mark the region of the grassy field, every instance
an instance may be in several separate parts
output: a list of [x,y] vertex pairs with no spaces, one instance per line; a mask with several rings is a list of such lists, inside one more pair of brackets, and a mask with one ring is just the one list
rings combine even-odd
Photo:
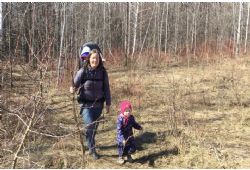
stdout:
[[[97,137],[97,150],[101,157],[98,161],[94,161],[86,155],[86,168],[250,168],[250,92],[249,88],[250,82],[250,58],[242,58],[240,59],[222,59],[212,63],[199,63],[187,65],[183,64],[166,65],[162,64],[154,68],[126,69],[117,69],[107,66],[110,80],[112,97],[112,107],[110,113],[104,115],[105,121],[99,125]],[[45,90],[41,110],[45,110],[33,125],[33,129],[40,130],[55,135],[72,134],[62,138],[39,135],[32,133],[27,138],[17,161],[17,167],[24,168],[83,168],[79,135],[75,133],[76,129],[73,113],[72,95],[68,92],[70,81],[58,90],[46,79]],[[116,121],[119,103],[122,99],[130,99],[133,105],[133,113],[137,120],[144,128],[143,134],[135,130],[135,135],[139,150],[133,155],[134,163],[117,164],[116,131]],[[1,96],[2,104],[11,109],[17,108],[19,104],[23,105],[27,102],[29,94],[34,88],[28,81],[26,74],[22,69],[16,69],[14,76],[14,88],[11,92],[7,87],[3,88]],[[13,131],[6,134],[1,132],[2,148],[0,152],[0,168],[10,168],[12,158],[22,134]],[[10,116],[5,116],[4,111],[1,120],[1,129],[7,130],[10,125],[3,121],[10,120]],[[19,123],[10,130],[21,130],[26,129]],[[76,103],[77,113],[80,111]],[[14,147],[8,142],[13,142]],[[51,76],[49,71],[47,77]],[[38,74],[33,76],[39,77]]]

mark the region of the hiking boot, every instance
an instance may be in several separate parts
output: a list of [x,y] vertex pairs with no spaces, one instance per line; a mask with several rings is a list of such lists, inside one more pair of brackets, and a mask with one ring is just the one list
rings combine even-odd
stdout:
[[95,150],[94,152],[93,150],[92,155],[93,159],[96,160],[100,158],[100,157]]
[[119,157],[117,161],[119,164],[123,164],[125,162],[123,158],[121,157]]
[[127,156],[127,161],[131,163],[133,162],[132,156],[129,154]]

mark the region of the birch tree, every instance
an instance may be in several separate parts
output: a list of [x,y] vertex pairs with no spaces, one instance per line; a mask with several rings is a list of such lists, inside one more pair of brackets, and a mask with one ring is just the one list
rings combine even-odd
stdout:
[[242,2],[240,2],[239,5],[239,13],[238,22],[237,35],[236,48],[236,52],[235,53],[236,57],[239,56],[240,41],[241,29],[241,20],[242,6]]
[[168,14],[169,4],[170,3],[166,2],[167,4],[167,5],[166,9],[167,7],[166,12],[166,17],[165,30],[165,57],[167,53],[167,49],[168,37]]
[[63,47],[64,33],[66,18],[66,12],[65,3],[63,3],[63,9],[62,7],[63,13],[63,22],[61,24],[61,32],[60,47],[60,52],[58,66],[57,73],[58,71],[57,78],[57,85],[59,85],[59,81],[60,82],[62,78],[63,66]]
[[236,11],[235,13],[235,5],[233,2],[233,31],[232,29],[233,35],[233,52],[235,56],[236,42],[236,31],[235,20],[236,16],[235,18],[236,13],[235,15]]
[[247,51],[247,44],[248,32],[249,18],[249,14],[250,4],[248,1],[247,5],[248,3],[248,7],[247,10],[248,8],[247,13],[246,26],[246,30],[245,39],[245,43],[244,48],[245,46],[244,51],[245,55]]
[[136,49],[136,45],[137,33],[138,20],[139,6],[138,2],[136,3],[135,4],[135,9],[134,16],[134,20],[133,35],[133,39],[132,54],[131,55],[133,56]]

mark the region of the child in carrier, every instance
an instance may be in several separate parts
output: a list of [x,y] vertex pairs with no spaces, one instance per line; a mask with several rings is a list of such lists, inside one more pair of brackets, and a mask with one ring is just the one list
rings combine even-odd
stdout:
[[133,135],[133,131],[132,129],[134,128],[138,130],[142,130],[143,128],[136,122],[134,116],[130,113],[132,113],[132,107],[130,102],[126,100],[120,103],[120,113],[117,119],[117,135],[118,151],[119,159],[118,157],[118,162],[119,164],[123,164],[125,162],[123,158],[123,156],[126,156],[128,162],[133,162],[132,156],[130,155],[136,151],[136,145],[135,140]]

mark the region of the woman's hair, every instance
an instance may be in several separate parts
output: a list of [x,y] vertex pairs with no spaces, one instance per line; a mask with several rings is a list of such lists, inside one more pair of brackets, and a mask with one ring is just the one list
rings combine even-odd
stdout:
[[[97,53],[99,57],[99,63],[98,67],[104,66],[103,65],[102,59],[100,55],[100,54],[97,49],[93,49],[93,51],[92,49],[89,55],[89,59],[91,56],[92,54],[96,54]],[[89,62],[90,59],[88,60],[88,64],[90,64],[90,60]]]

